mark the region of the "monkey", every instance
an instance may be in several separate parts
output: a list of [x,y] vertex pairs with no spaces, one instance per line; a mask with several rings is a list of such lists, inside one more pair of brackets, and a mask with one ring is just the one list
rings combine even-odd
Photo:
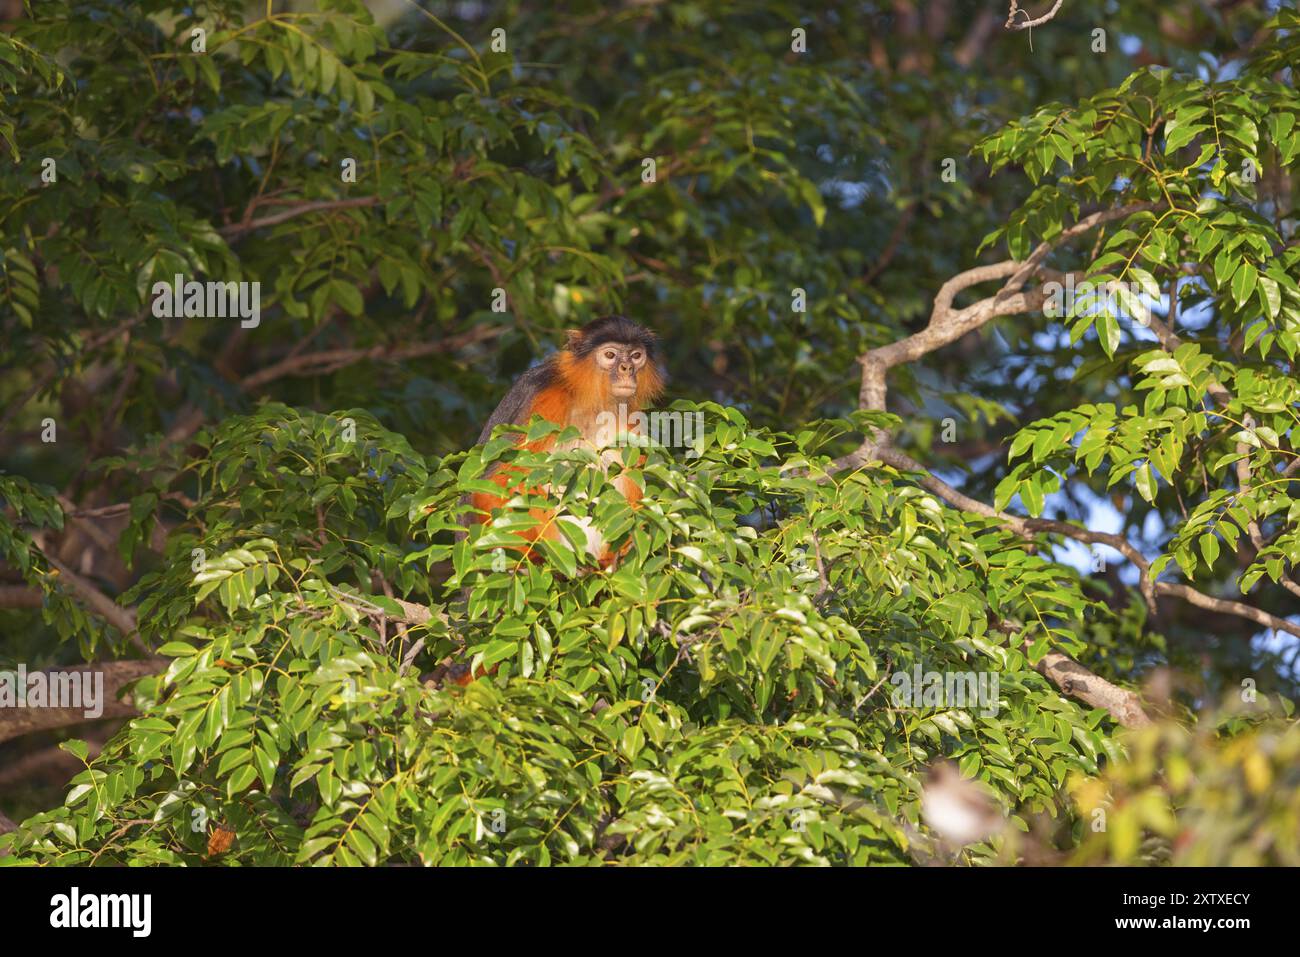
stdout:
[[[629,431],[635,431],[636,414],[663,393],[667,378],[661,362],[656,335],[623,315],[612,315],[593,320],[580,329],[568,331],[565,347],[519,377],[485,424],[478,441],[486,442],[497,424],[527,424],[534,414],[561,427],[575,427],[581,434],[577,441],[557,444],[554,436],[521,446],[533,451],[561,450],[585,445],[596,450],[605,464],[619,459],[618,450],[601,450],[611,437],[602,430],[602,414],[612,415],[615,422],[632,422]],[[471,522],[486,522],[492,512],[519,490],[509,491],[510,475],[524,470],[504,465],[487,476],[502,488],[501,496],[478,492],[470,496]],[[584,531],[588,551],[602,567],[610,567],[616,560],[589,519],[563,518]],[[558,540],[561,535],[550,510],[532,509],[540,524],[523,535],[532,542],[540,537]],[[632,477],[622,472],[612,483],[634,508],[641,497],[640,487]]]

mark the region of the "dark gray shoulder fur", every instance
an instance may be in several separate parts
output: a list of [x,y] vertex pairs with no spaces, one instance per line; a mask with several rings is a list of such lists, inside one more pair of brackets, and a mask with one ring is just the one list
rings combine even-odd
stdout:
[[548,360],[528,370],[520,376],[489,418],[478,439],[479,445],[487,441],[496,425],[508,423],[521,425],[527,422],[527,411],[534,396],[552,382],[554,378],[552,363]]

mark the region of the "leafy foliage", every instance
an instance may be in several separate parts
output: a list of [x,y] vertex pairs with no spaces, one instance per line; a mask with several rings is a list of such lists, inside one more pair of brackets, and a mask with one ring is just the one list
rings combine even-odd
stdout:
[[[143,630],[177,636],[159,650],[174,659],[165,673],[136,687],[147,712],[75,781],[66,807],[28,822],[33,852],[62,861],[200,861],[205,839],[194,819],[230,821],[240,835],[238,860],[353,863],[418,858],[427,863],[582,861],[609,850],[622,860],[651,862],[899,862],[915,838],[902,822],[916,824],[917,768],[941,748],[1030,808],[1047,807],[1070,770],[1091,770],[1114,745],[1099,729],[1101,715],[1064,702],[1019,652],[1002,647],[985,623],[1054,599],[1065,572],[965,523],[918,490],[859,474],[838,484],[781,474],[769,465],[826,462],[814,449],[835,431],[794,437],[752,429],[733,409],[708,408],[717,423],[699,457],[679,462],[653,450],[642,471],[648,496],[634,513],[580,455],[516,454],[535,463],[527,481],[564,489],[561,506],[578,517],[588,509],[612,542],[633,547],[614,573],[586,572],[568,542],[556,542],[540,563],[496,561],[531,523],[526,496],[497,520],[454,542],[458,504],[509,441],[428,461],[361,411],[326,417],[270,406],[198,438],[203,450],[191,463],[203,492],[192,514],[200,535],[172,535],[167,562],[136,584]],[[996,670],[1004,704],[986,717],[961,708],[897,710],[881,686],[890,661],[895,668]],[[431,689],[399,665],[404,650],[419,639],[433,660],[452,655],[495,673],[463,690]],[[408,594],[428,587],[427,570],[441,561],[453,567],[428,621],[407,626],[403,606],[368,588],[377,573]],[[129,819],[157,823],[127,840],[119,828]],[[189,560],[196,548],[206,557],[195,574]],[[754,526],[758,511],[778,518]],[[343,440],[351,417],[356,441]]]

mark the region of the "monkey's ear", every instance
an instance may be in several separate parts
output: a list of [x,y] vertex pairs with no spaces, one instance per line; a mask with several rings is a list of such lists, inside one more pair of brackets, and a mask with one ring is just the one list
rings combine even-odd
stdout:
[[565,330],[566,344],[566,348],[572,349],[583,339],[583,330],[571,328]]

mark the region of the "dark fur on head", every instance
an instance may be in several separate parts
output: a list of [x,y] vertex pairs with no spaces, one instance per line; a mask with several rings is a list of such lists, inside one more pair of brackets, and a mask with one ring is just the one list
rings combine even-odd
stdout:
[[622,315],[612,315],[593,320],[578,330],[569,330],[567,348],[577,358],[583,358],[602,344],[612,342],[640,345],[645,351],[648,361],[657,361],[657,336],[637,323]]

